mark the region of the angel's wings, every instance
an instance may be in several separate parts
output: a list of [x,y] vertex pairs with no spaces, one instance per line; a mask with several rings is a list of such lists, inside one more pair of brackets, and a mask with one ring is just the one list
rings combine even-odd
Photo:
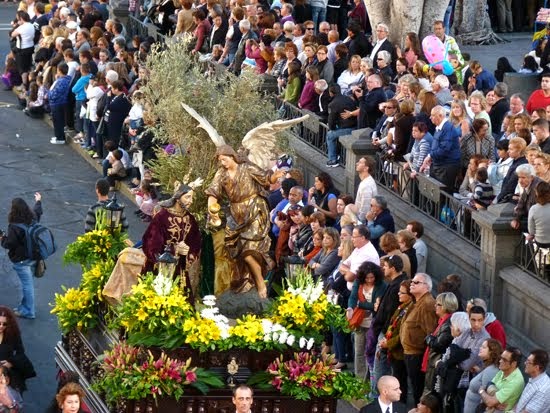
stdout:
[[204,129],[212,140],[216,147],[218,147],[227,144],[223,138],[211,124],[202,116],[197,113],[194,109],[182,102],[181,104],[184,109],[195,119],[199,122],[198,127]]
[[[246,134],[242,141],[242,145],[248,152],[248,158],[253,163],[264,169],[269,169],[269,160],[273,154],[276,143],[276,133],[304,121],[309,118],[309,114],[302,117],[290,120],[278,120],[271,122],[266,122],[251,130]],[[204,129],[217,147],[227,144],[223,138],[209,122],[192,108],[182,102],[181,105],[191,116],[199,122],[198,127]]]
[[242,146],[248,150],[248,156],[249,160],[264,169],[269,169],[269,160],[273,155],[276,144],[276,133],[304,121],[309,118],[309,114],[302,117],[286,121],[282,120],[278,120],[271,122],[266,122],[251,130],[246,134],[242,141]]

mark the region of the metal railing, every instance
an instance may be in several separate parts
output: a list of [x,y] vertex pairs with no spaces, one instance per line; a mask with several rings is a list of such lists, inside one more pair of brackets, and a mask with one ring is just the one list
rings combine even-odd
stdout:
[[126,27],[127,34],[131,37],[138,35],[142,38],[145,38],[150,36],[154,38],[157,42],[164,43],[166,42],[166,36],[160,33],[158,26],[152,23],[145,23],[133,15],[129,15]]
[[542,248],[537,245],[536,242],[526,240],[526,239],[523,235],[521,241],[516,248],[516,265],[547,283],[550,283],[550,248]]
[[413,179],[409,170],[404,170],[401,163],[383,159],[380,152],[376,155],[377,167],[374,176],[377,183],[393,191],[404,201],[475,246],[479,247],[481,239],[481,229],[472,217],[473,208],[462,202],[443,190],[444,186],[438,181],[424,174],[419,174]]
[[[328,152],[326,138],[328,130],[328,126],[320,120],[319,116],[309,111],[301,109],[287,102],[283,102],[278,98],[276,98],[276,105],[279,109],[283,119],[295,119],[307,114],[311,117],[304,122],[291,128],[291,132],[298,138],[308,144],[311,148],[325,156]],[[344,168],[346,165],[346,150],[338,141],[337,148],[337,152],[340,157],[340,163]]]

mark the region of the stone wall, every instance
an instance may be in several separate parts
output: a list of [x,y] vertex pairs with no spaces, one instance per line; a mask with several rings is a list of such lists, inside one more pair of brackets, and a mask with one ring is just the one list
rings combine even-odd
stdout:
[[548,294],[549,286],[514,265],[503,269],[498,273],[502,283],[502,291],[503,307],[498,314],[498,318],[504,325],[508,341],[521,348],[524,355],[535,348],[547,349],[550,342],[550,298]]

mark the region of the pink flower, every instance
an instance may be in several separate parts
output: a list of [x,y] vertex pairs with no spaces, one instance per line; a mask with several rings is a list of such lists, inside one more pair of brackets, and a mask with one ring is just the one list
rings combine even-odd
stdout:
[[154,395],[155,394],[159,393],[159,389],[155,386],[153,386],[151,387],[151,391]]
[[186,374],[186,381],[191,382],[191,383],[196,381],[197,377],[195,372],[193,371],[187,371]]
[[144,369],[148,369],[149,367],[149,366],[148,362],[144,362],[142,365],[143,370]]
[[271,385],[273,386],[278,390],[280,390],[282,383],[282,381],[280,377],[276,377],[272,380]]
[[159,359],[154,362],[154,365],[155,369],[160,369],[163,365],[164,364],[162,359],[159,358]]

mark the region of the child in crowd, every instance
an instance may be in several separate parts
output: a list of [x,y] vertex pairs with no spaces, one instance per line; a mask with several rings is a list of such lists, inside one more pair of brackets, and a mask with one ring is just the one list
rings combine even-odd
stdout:
[[68,74],[71,78],[71,80],[75,78],[76,70],[79,65],[79,63],[75,60],[74,51],[71,49],[66,49],[63,53],[65,63],[66,63],[69,69]]
[[31,82],[29,86],[29,94],[27,100],[26,108],[24,109],[24,113],[29,116],[33,118],[40,118],[44,115],[46,103],[45,98],[47,94],[47,90],[42,83],[42,78],[40,75],[35,82]]
[[143,125],[143,111],[144,95],[142,91],[136,90],[132,97],[132,102],[133,104],[130,110],[129,115],[127,120],[129,124],[129,134],[131,139],[130,144],[133,145],[136,143],[138,131]]
[[150,180],[145,180],[145,179],[141,181],[140,187],[132,190],[135,195],[135,199],[137,204],[139,208],[136,212],[137,215],[141,217],[144,222],[150,222],[152,218],[154,209],[157,202],[157,194],[155,188],[152,184]]
[[95,151],[92,149],[95,147],[96,133],[97,127],[99,123],[99,119],[97,112],[98,102],[105,92],[105,88],[101,84],[101,80],[104,79],[103,73],[98,73],[97,77],[91,77],[88,85],[86,89],[86,99],[87,97],[86,112],[87,127],[86,134],[86,140],[83,144],[86,149],[91,151],[92,156]]
[[56,78],[48,92],[48,99],[51,111],[55,134],[50,141],[53,144],[65,144],[65,134],[64,130],[65,122],[65,114],[70,88],[71,78],[68,74],[69,69],[67,63],[61,62],[57,67]]
[[121,180],[126,177],[126,170],[122,162],[122,157],[123,155],[121,150],[116,149],[112,152],[112,156],[108,157],[110,164],[111,168],[108,169],[106,178],[109,182],[110,186],[110,191],[114,191],[115,189],[116,182]]
[[22,83],[22,79],[17,69],[16,63],[14,58],[8,56],[5,65],[5,70],[2,76],[2,80],[4,84],[5,88],[4,90],[12,90],[13,87],[20,86]]
[[86,92],[91,76],[89,63],[82,63],[80,66],[81,77],[77,80],[72,89],[72,92],[75,96],[75,105],[74,116],[75,120],[74,122],[76,134],[73,139],[78,143],[84,143],[84,133],[86,129],[85,126],[86,108]]
[[109,51],[106,49],[101,49],[99,53],[99,61],[97,62],[98,72],[105,72],[107,64],[109,63]]
[[486,209],[492,202],[494,198],[494,191],[492,185],[488,181],[488,173],[486,167],[479,167],[476,172],[474,187],[474,189],[471,200],[471,204],[474,205],[478,209]]
[[108,141],[103,145],[108,152],[106,158],[102,162],[103,172],[103,176],[106,177],[108,176],[108,171],[114,160],[114,152],[117,150],[121,152],[121,162],[126,172],[125,177],[129,171],[132,167],[132,163],[129,155],[124,149],[119,147],[112,141]]

